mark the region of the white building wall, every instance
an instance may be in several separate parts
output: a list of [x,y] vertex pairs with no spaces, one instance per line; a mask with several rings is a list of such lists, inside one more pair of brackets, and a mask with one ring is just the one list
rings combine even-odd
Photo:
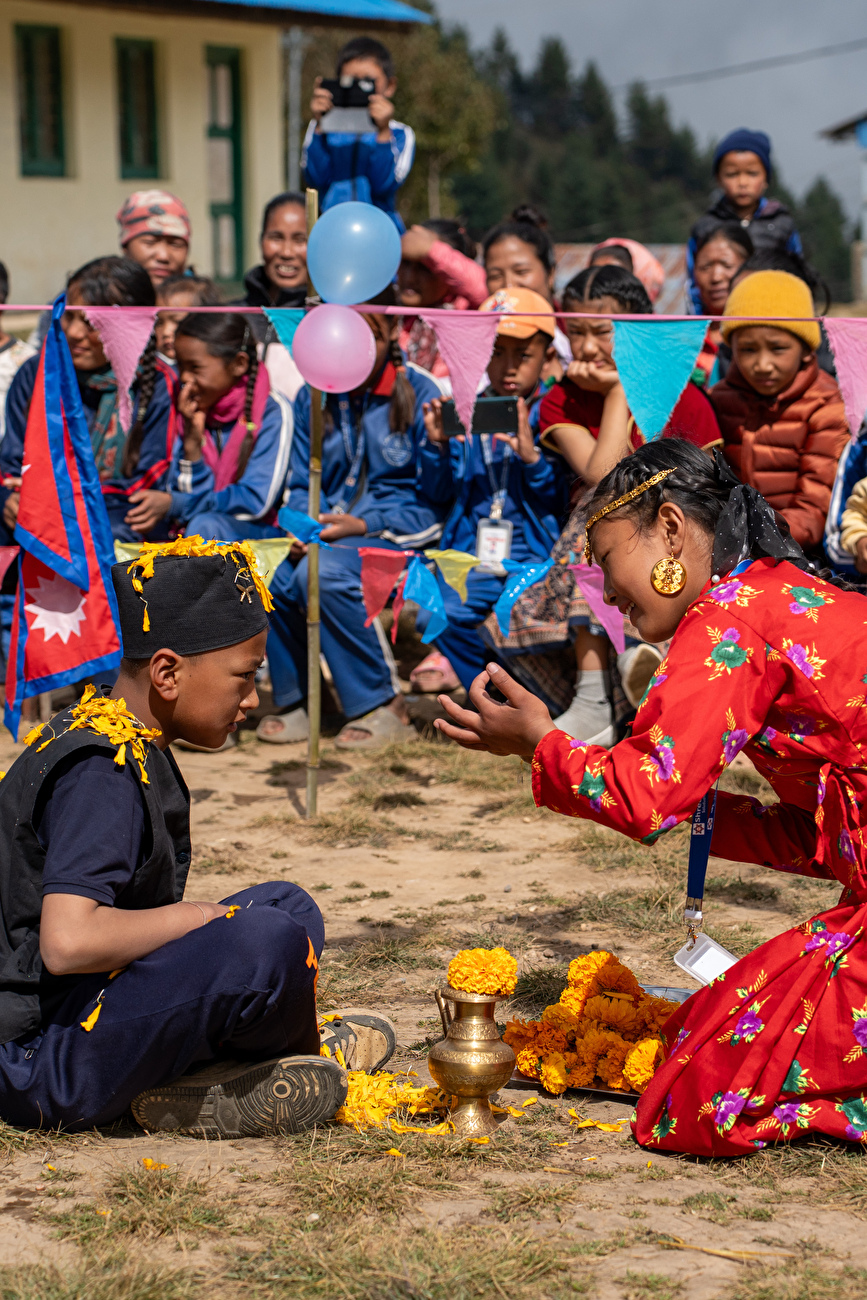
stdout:
[[[258,226],[264,202],[283,187],[284,166],[280,32],[270,25],[162,15],[34,0],[0,0],[0,257],[10,271],[12,302],[46,303],[62,287],[66,274],[93,257],[118,251],[116,213],[126,196],[135,189],[156,187],[171,190],[187,204],[193,224],[191,259],[198,270],[211,274],[212,258],[206,163],[207,91],[205,46],[231,46],[242,50],[242,95],[244,130],[245,267],[256,262]],[[21,176],[14,27],[17,23],[59,26],[63,35],[67,176],[61,178]],[[121,180],[114,38],[119,36],[156,41],[160,98],[162,176],[156,180]]]

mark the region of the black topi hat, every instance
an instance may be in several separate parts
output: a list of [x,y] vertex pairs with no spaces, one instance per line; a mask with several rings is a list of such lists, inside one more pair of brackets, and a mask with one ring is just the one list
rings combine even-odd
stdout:
[[195,655],[233,645],[253,637],[269,626],[268,612],[274,607],[248,542],[220,544],[194,536],[163,544],[144,544],[137,560],[112,565],[112,577],[119,607],[124,657],[132,660],[148,659],[159,649],[168,648],[182,655]]

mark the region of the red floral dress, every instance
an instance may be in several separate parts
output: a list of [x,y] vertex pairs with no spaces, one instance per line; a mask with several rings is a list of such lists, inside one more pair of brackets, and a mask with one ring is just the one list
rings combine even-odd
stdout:
[[535,801],[565,815],[589,818],[648,843],[687,818],[730,760],[742,749],[776,790],[780,803],[766,807],[753,798],[719,792],[712,850],[716,856],[842,883],[839,905],[764,944],[686,1002],[664,1026],[668,1055],[638,1104],[633,1130],[642,1145],[706,1155],[735,1155],[813,1131],[867,1143],[867,776],[867,602],[861,594],[841,591],[786,563],[758,560],[742,573],[707,588],[688,609],[638,711],[632,736],[609,751],[551,731],[538,746],[532,766]]

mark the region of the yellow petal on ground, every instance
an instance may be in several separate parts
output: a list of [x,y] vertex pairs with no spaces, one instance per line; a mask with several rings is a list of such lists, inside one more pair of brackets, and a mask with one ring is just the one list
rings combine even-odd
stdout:
[[320,1056],[331,1058],[331,1051],[327,1044],[320,1044]]
[[569,1145],[568,1140],[563,1142],[554,1142],[549,1145],[560,1148],[566,1147]]
[[478,1137],[470,1137],[466,1140],[471,1143],[481,1145],[490,1143],[490,1136],[480,1136]]
[[522,1107],[525,1108],[534,1105],[538,1102],[538,1098],[534,1096],[529,1098],[522,1103]]
[[166,1170],[170,1168],[169,1164],[159,1163],[148,1157],[142,1158],[141,1162],[145,1169],[149,1171],[156,1170]]
[[385,1154],[393,1157],[400,1158],[405,1158],[404,1154],[398,1149],[394,1147],[388,1149]]
[[347,1068],[345,1058],[341,1048],[338,1046],[335,1047],[334,1056],[337,1061],[343,1068]]
[[458,593],[462,602],[467,602],[467,576],[470,570],[480,563],[478,557],[465,552],[452,549],[445,550],[426,550],[425,555],[436,562],[445,582]]

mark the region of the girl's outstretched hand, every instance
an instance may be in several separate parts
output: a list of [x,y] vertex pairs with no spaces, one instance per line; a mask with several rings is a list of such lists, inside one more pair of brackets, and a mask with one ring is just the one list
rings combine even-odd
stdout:
[[[555,728],[547,708],[538,698],[518,684],[506,671],[494,664],[489,664],[486,670],[477,676],[469,689],[469,698],[478,713],[462,708],[446,695],[440,695],[438,699],[452,721],[436,720],[433,725],[444,734],[468,749],[480,750],[498,755],[518,755],[529,761],[542,738]],[[504,702],[495,701],[486,689],[489,682],[506,697]]]
[[533,465],[539,460],[541,453],[539,448],[536,444],[529,420],[529,416],[525,400],[521,397],[517,398],[518,421],[518,431],[516,435],[501,433],[494,434],[494,439],[507,443],[515,454],[526,464]]

